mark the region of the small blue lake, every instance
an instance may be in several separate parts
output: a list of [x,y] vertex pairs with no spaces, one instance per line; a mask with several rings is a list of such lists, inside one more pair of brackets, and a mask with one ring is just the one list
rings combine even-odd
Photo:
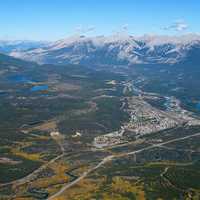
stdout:
[[200,103],[199,101],[196,105],[196,108],[199,112],[200,110]]
[[10,76],[8,79],[13,82],[18,83],[27,83],[32,81],[25,76],[21,75],[13,75],[15,76]]
[[31,92],[35,92],[40,91],[48,90],[48,85],[35,85],[37,86],[33,86],[31,89]]
[[0,91],[0,96],[4,96],[7,95],[7,92],[3,91]]

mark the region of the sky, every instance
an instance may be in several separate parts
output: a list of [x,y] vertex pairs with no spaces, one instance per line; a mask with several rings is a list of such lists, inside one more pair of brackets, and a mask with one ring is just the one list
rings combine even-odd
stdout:
[[0,39],[9,40],[16,40],[20,39],[33,40],[57,40],[76,34],[80,34],[92,36],[99,35],[109,35],[117,32],[134,35],[154,34],[177,35],[191,33],[200,33],[200,28],[199,24],[200,16],[200,0],[115,0],[1,0],[0,5]]

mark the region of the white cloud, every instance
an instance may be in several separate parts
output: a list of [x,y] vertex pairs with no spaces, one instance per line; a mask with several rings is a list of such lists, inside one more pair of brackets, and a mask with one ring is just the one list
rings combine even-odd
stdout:
[[75,31],[79,33],[80,34],[85,34],[90,32],[95,31],[95,27],[93,26],[84,27],[80,25],[81,26],[76,27]]
[[184,20],[178,20],[176,21],[172,24],[163,28],[165,30],[171,30],[179,32],[183,31],[187,29],[188,29],[189,26],[188,25]]
[[127,24],[123,24],[123,25],[119,27],[115,30],[112,31],[114,35],[128,35],[129,29],[129,25]]
[[129,24],[128,26],[128,24],[124,24],[122,27],[123,32],[124,31],[128,31]]

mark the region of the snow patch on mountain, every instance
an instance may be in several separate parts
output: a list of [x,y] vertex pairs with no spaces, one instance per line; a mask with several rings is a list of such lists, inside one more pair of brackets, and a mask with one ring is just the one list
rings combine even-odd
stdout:
[[136,37],[127,35],[119,34],[108,36],[103,36],[89,37],[77,35],[61,40],[52,43],[44,47],[29,50],[21,51],[14,51],[9,54],[22,59],[28,60],[35,61],[39,63],[50,63],[57,64],[55,63],[65,64],[69,63],[94,64],[102,64],[123,65],[142,63],[168,63],[172,64],[180,61],[186,57],[188,51],[195,46],[200,44],[200,36],[192,34],[188,35],[178,36],[167,36],[145,35],[141,37]]

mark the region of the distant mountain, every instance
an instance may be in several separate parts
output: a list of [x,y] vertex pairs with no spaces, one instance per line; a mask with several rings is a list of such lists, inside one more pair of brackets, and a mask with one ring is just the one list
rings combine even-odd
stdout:
[[50,44],[48,43],[50,42],[38,41],[21,40],[16,40],[12,41],[6,40],[7,41],[0,40],[0,53],[7,53],[7,54],[12,52],[13,51],[22,51],[31,49],[35,48],[39,48],[43,47]]
[[76,36],[54,42],[44,47],[41,47],[30,50],[18,51],[12,51],[10,55],[27,60],[35,61],[39,63],[66,64],[70,63],[77,64],[113,65],[121,65],[144,64],[173,64],[185,61],[189,58],[191,63],[195,60],[199,62],[200,42],[200,35],[170,36],[151,36],[135,37],[127,35],[114,35],[107,37],[104,36],[94,37]]
[[32,62],[26,61],[16,58],[3,54],[0,53],[0,70],[3,69],[8,68],[6,67],[10,67],[14,69],[15,68],[29,68],[37,65],[36,63]]

